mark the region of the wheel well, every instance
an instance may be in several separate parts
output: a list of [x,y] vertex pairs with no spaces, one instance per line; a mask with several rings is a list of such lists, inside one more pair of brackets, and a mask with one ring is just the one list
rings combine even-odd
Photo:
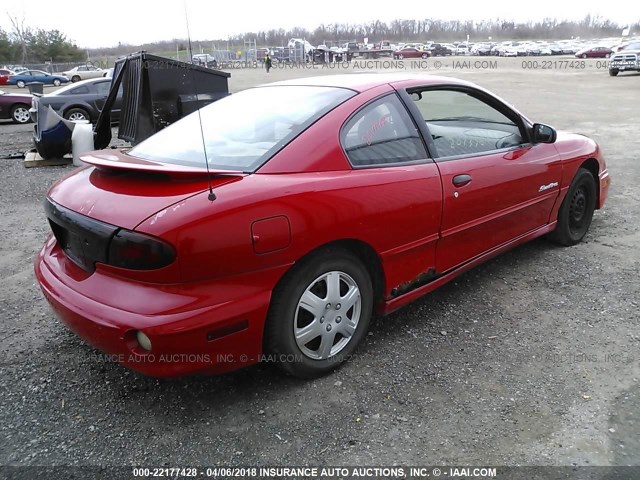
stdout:
[[374,302],[382,297],[384,290],[384,272],[380,258],[373,248],[368,244],[362,241],[353,239],[346,239],[330,243],[320,248],[329,247],[334,247],[343,248],[353,254],[363,263],[370,275],[372,281],[374,293]]
[[333,241],[320,246],[309,252],[295,263],[300,264],[320,252],[330,249],[342,249],[355,256],[360,260],[367,270],[372,281],[374,296],[374,303],[381,298],[384,292],[384,272],[380,258],[373,248],[365,242],[354,239],[344,239]]
[[580,168],[585,168],[593,175],[596,186],[596,196],[597,194],[596,203],[596,207],[600,202],[600,193],[599,170],[599,164],[597,160],[592,157],[581,164]]
[[12,105],[11,110],[12,111],[17,108],[20,107],[24,107],[28,109],[30,107],[27,104],[23,103],[16,103]]

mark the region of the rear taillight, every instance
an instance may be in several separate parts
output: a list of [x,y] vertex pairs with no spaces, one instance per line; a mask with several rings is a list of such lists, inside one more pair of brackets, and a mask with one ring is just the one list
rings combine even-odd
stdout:
[[106,263],[116,267],[135,270],[150,270],[162,268],[167,266],[173,262],[175,258],[175,251],[173,247],[160,239],[136,232],[124,229],[120,229],[112,238],[109,245],[107,261]]

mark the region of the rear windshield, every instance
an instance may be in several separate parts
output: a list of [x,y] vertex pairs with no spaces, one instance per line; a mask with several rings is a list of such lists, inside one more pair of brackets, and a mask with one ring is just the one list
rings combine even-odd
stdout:
[[153,135],[128,152],[131,156],[162,163],[205,168],[204,148],[211,169],[253,172],[306,128],[329,111],[356,93],[344,88],[306,86],[287,86],[283,85],[249,89],[217,101],[193,113]]

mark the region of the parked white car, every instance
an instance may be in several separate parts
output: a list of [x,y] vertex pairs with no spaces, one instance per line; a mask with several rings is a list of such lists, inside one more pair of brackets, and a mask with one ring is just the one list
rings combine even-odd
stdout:
[[105,71],[99,68],[92,65],[81,65],[61,73],[66,77],[70,79],[74,83],[78,81],[93,78],[99,78],[105,76]]

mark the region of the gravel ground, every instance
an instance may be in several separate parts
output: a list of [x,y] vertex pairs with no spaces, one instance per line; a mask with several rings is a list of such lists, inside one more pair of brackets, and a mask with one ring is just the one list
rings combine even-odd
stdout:
[[[613,182],[606,209],[596,213],[590,233],[581,245],[563,249],[540,239],[500,256],[387,318],[375,319],[368,337],[351,362],[333,374],[310,382],[284,377],[266,364],[223,376],[160,380],[144,377],[114,364],[97,361],[97,352],[68,331],[51,312],[35,282],[31,263],[49,231],[41,206],[47,187],[73,167],[23,168],[21,160],[2,160],[1,188],[0,303],[0,465],[161,465],[268,464],[371,465],[375,464],[522,465],[640,465],[640,376],[639,275],[640,137],[640,74],[610,78],[604,70],[522,70],[521,59],[501,59],[499,70],[441,68],[443,74],[467,78],[499,94],[536,120],[595,137],[605,152]],[[231,91],[269,80],[336,72],[274,69],[268,76],[261,70],[232,71]],[[0,154],[30,147],[30,126],[0,125]]]

